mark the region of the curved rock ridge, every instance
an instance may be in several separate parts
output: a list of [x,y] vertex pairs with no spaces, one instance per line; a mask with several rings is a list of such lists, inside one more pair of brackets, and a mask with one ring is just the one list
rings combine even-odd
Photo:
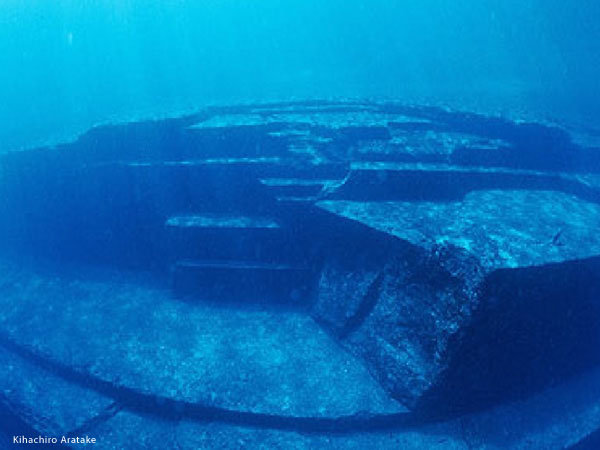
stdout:
[[67,436],[92,437],[96,439],[95,448],[108,449],[161,447],[186,449],[207,448],[271,448],[279,446],[303,449],[315,448],[448,449],[566,448],[587,437],[600,427],[600,414],[595,401],[600,390],[598,370],[593,370],[530,398],[452,420],[433,424],[406,423],[392,420],[383,425],[366,417],[343,421],[330,421],[316,418],[314,422],[295,420],[283,422],[255,415],[252,421],[242,415],[215,415],[206,410],[192,417],[185,415],[185,411],[139,402],[139,398],[128,398],[115,390],[119,403],[113,403],[113,397],[97,393],[97,386],[87,386],[65,372],[57,373],[51,365],[39,358],[23,356],[28,353],[13,346],[9,351],[0,347],[0,360],[9,369],[0,373],[4,388],[0,396],[0,405],[9,404],[13,412],[34,428],[24,435]]
[[120,280],[96,280],[77,277],[45,275],[17,270],[2,281],[0,324],[11,340],[78,372],[145,395],[181,402],[238,411],[294,417],[335,417],[363,414],[402,412],[403,408],[388,397],[359,362],[339,347],[307,316],[293,312],[228,308],[207,303],[194,305],[175,301],[167,291]]
[[[335,420],[321,418],[303,419],[267,416],[201,409],[192,410],[144,400],[144,396],[127,396],[118,388],[104,388],[86,376],[78,376],[69,368],[63,368],[3,339],[0,343],[0,360],[5,368],[0,374],[3,389],[0,393],[0,407],[6,407],[32,428],[9,428],[7,436],[19,431],[26,435],[94,437],[100,449],[142,448],[155,447],[159,444],[164,448],[271,448],[278,445],[287,448],[379,448],[383,449],[408,448],[464,449],[547,448],[567,448],[595,432],[600,426],[600,413],[596,401],[600,388],[597,368],[527,399],[448,421],[430,424],[403,420],[397,415],[374,417],[359,416]],[[0,440],[3,428],[0,422]]]
[[[76,368],[68,366],[13,342],[9,337],[0,335],[0,351],[4,360],[10,363],[9,372],[0,380],[8,385],[0,395],[0,406],[8,409],[9,417],[15,417],[22,422],[29,432],[33,431],[68,435],[89,430],[97,424],[107,420],[122,410],[172,421],[187,420],[197,422],[215,422],[237,426],[261,429],[286,430],[316,433],[338,432],[347,433],[404,428],[416,419],[405,412],[377,413],[359,412],[355,414],[332,417],[310,416],[293,416],[236,410],[164,397],[151,393],[141,392],[123,385],[116,385]],[[75,429],[67,426],[75,423],[79,424]],[[0,428],[0,433],[11,429]]]
[[174,448],[226,448],[271,448],[312,449],[316,448],[347,449],[437,449],[441,450],[478,449],[498,450],[511,449],[561,449],[568,448],[586,437],[600,426],[600,412],[593,396],[599,392],[598,371],[594,370],[530,398],[525,401],[512,403],[483,412],[440,423],[369,432],[343,434],[320,434],[289,431],[263,430],[247,427],[239,427],[216,423],[206,424],[184,421],[175,424],[137,415],[124,411],[89,431],[101,436],[100,449],[118,449],[135,439],[150,443],[160,438],[174,443]]

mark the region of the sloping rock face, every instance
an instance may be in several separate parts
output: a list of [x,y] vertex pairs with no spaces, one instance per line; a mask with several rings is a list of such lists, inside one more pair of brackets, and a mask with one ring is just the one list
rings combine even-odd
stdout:
[[[463,410],[540,388],[598,361],[600,307],[598,303],[600,258],[600,239],[595,232],[600,225],[600,206],[563,193],[543,191],[474,191],[459,202],[378,202],[324,201],[318,205],[334,213],[365,225],[374,233],[385,233],[389,238],[387,255],[375,264],[357,270],[345,261],[334,259],[326,264],[321,274],[319,294],[313,310],[315,317],[335,331],[349,349],[363,358],[380,381],[392,395],[413,408]],[[361,260],[371,251],[368,245],[352,256]]]

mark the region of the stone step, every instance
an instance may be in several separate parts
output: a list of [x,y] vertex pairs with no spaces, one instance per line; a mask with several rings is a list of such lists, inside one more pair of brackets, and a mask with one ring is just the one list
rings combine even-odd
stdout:
[[279,196],[275,198],[280,204],[293,205],[303,204],[311,205],[318,201],[320,197],[314,196]]
[[254,216],[248,216],[224,214],[206,214],[202,215],[171,216],[166,222],[167,235],[170,261],[185,259],[228,260],[258,260],[267,262],[286,261],[293,259],[294,254],[293,242],[288,239],[288,232],[276,219]]
[[338,184],[341,180],[333,179],[316,179],[294,178],[266,178],[259,181],[265,186],[277,197],[287,197],[296,198],[311,197],[318,197],[326,187]]
[[[47,360],[73,378],[91,383],[136,407],[174,416],[180,413],[221,417],[281,417],[294,422],[296,418],[328,418],[335,422],[336,418],[353,416],[360,411],[369,414],[406,412],[403,407],[388,398],[361,363],[338,346],[314,321],[304,314],[287,310],[231,307],[203,302],[182,302],[173,298],[168,289],[142,282],[122,272],[90,273],[81,266],[69,274],[6,264],[0,274],[0,335],[39,359]],[[90,408],[94,403],[84,399],[72,407]]]
[[298,178],[274,178],[260,179],[261,183],[274,193],[278,206],[280,206],[281,216],[294,223],[303,218],[313,210],[313,207],[317,201],[327,198],[330,194],[338,191],[348,179],[349,173],[344,177],[324,179]]
[[117,169],[124,169],[131,173],[132,171],[164,174],[175,170],[180,173],[184,170],[190,172],[215,172],[227,170],[233,173],[250,175],[257,178],[274,178],[278,177],[291,178],[342,178],[347,175],[350,165],[346,162],[325,161],[314,163],[299,161],[295,158],[277,157],[224,157],[163,160],[117,160],[80,165],[78,171],[101,173],[106,170],[108,174]]
[[472,254],[486,273],[498,269],[541,267],[570,261],[583,260],[600,256],[600,238],[596,232],[600,225],[600,205],[580,199],[576,196],[549,190],[477,190],[467,194],[461,201],[448,202],[402,201],[393,202],[329,200],[318,203],[319,207],[329,212],[365,225],[380,232],[393,236],[429,251],[443,245]]
[[217,261],[195,260],[182,260],[174,263],[172,267],[172,283],[175,294],[179,296],[192,296],[207,300],[219,302],[227,301],[244,303],[248,301],[263,303],[291,304],[299,307],[306,302],[310,291],[312,278],[310,270],[300,267],[283,264],[276,264],[252,261]]
[[257,217],[222,215],[189,215],[187,216],[173,216],[166,221],[166,226],[180,229],[193,228],[216,229],[276,229],[280,228],[279,224],[273,219]]
[[[295,160],[277,157],[259,158],[218,158],[183,160],[143,161],[115,161],[81,166],[72,177],[72,182],[60,184],[61,192],[81,191],[70,203],[78,202],[73,206],[92,217],[99,215],[104,210],[96,211],[91,205],[104,205],[108,196],[119,206],[127,207],[132,212],[150,212],[157,216],[167,217],[186,211],[206,211],[223,213],[232,211],[262,214],[276,206],[272,190],[258,180],[271,178],[316,180],[333,179],[342,179],[348,175],[349,164],[328,162],[316,164],[299,162]],[[37,208],[32,198],[32,210],[43,210],[44,204]],[[130,208],[133,203],[137,208]]]
[[553,190],[576,195],[582,199],[600,202],[600,189],[591,182],[587,182],[588,178],[554,172],[522,169],[476,167],[465,167],[443,164],[363,162],[352,164],[348,179],[330,194],[330,198],[349,200],[368,201],[419,200],[444,201],[462,199],[469,191],[499,189],[512,190],[516,189],[539,190]]

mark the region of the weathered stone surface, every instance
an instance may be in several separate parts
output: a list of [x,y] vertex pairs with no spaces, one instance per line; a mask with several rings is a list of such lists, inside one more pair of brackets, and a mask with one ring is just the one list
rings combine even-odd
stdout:
[[[353,319],[358,319],[361,306],[369,301],[367,297],[373,289],[377,290],[379,282],[377,268],[355,268],[351,270],[341,268],[339,262],[328,262],[322,271],[316,300],[312,307],[312,314],[326,327],[332,329],[339,335],[344,335],[351,330]],[[329,282],[333,277],[337,282]]]
[[420,428],[415,430],[393,430],[374,432],[332,434],[322,433],[308,433],[301,431],[286,431],[263,428],[246,427],[217,423],[196,422],[182,421],[177,423],[167,422],[123,412],[91,431],[100,438],[97,448],[103,449],[140,448],[151,448],[156,446],[157,442],[164,448],[193,449],[209,450],[216,449],[279,449],[306,450],[319,448],[328,449],[351,449],[360,450],[370,448],[389,450],[401,448],[409,450],[426,449],[453,450],[465,450],[469,448],[462,439],[457,429],[457,424],[445,424]]
[[506,190],[555,191],[575,196],[584,201],[600,203],[600,184],[593,185],[594,177],[553,172],[522,169],[478,167],[469,167],[440,164],[386,162],[368,162],[352,162],[350,172],[344,183],[329,192],[327,199],[334,200],[346,200],[366,202],[379,202],[384,201],[455,202],[462,201],[467,194],[474,191]]
[[279,228],[279,224],[275,221],[270,219],[264,218],[229,216],[219,216],[215,215],[201,216],[174,216],[169,218],[166,223],[167,227],[196,228],[240,228],[244,229],[249,228],[251,229],[256,228]]
[[114,409],[114,400],[95,391],[64,379],[60,375],[51,372],[12,352],[0,346],[0,404],[4,406],[39,433],[50,437],[66,435],[83,427]]
[[98,448],[105,449],[136,448],[145,448],[154,447],[158,441],[165,448],[196,449],[283,449],[312,449],[316,448],[347,449],[363,449],[367,448],[388,449],[404,448],[409,449],[433,449],[460,450],[468,448],[460,435],[457,422],[430,426],[422,426],[417,429],[393,429],[389,430],[357,433],[350,432],[336,433],[313,433],[300,429],[293,431],[272,429],[266,423],[264,427],[253,427],[215,422],[196,422],[184,420],[177,422],[169,422],[124,411],[90,431],[98,439]]
[[356,432],[347,430],[335,433],[323,432],[308,432],[299,427],[294,430],[281,430],[271,427],[266,423],[256,426],[245,426],[231,423],[182,420],[170,421],[125,410],[88,430],[89,435],[98,438],[97,448],[106,449],[137,448],[152,448],[159,445],[163,448],[198,449],[269,449],[273,448],[290,449],[312,449],[316,448],[339,449],[443,449],[447,450],[470,449],[549,449],[563,449],[585,438],[600,426],[600,407],[597,399],[600,387],[600,375],[597,370],[593,370],[523,401],[510,403],[486,411],[439,423],[408,426],[392,425],[385,429]]
[[[469,297],[467,285],[455,280],[442,268],[409,254],[381,261],[381,269],[370,276],[376,283],[367,277],[359,280],[355,273],[349,280],[346,270],[324,270],[321,278],[319,300],[323,305],[319,308],[313,308],[313,313],[321,321],[320,310],[338,310],[347,305],[350,312],[362,310],[362,315],[343,321],[338,321],[337,328],[346,332],[340,334],[346,346],[366,361],[374,374],[386,389],[404,404],[414,408],[417,402],[438,380],[447,363],[444,359],[449,338],[458,331],[471,314],[475,304]],[[346,296],[325,297],[320,293],[330,291],[333,286],[342,286],[352,295]],[[353,282],[353,286],[348,286],[348,281]]]
[[600,255],[600,237],[597,232],[600,222],[600,205],[584,201],[569,195],[550,191],[474,191],[468,194],[462,202],[434,202],[321,202],[320,207],[361,222],[428,250],[436,246],[452,246],[472,254],[486,271],[503,268],[512,268],[534,266],[585,258]]
[[[430,123],[428,128],[427,123],[418,120],[406,121],[392,119],[387,125],[391,127],[391,140],[378,140],[358,141],[350,149],[354,158],[359,159],[379,161],[392,160],[426,160],[434,158],[448,158],[457,150],[466,147],[477,148],[482,151],[489,150],[499,150],[510,147],[509,143],[499,139],[492,139],[470,134],[436,130],[435,125]],[[412,127],[407,127],[406,124],[412,124]]]
[[63,366],[108,383],[115,389],[126,389],[153,399],[165,399],[183,404],[201,405],[225,410],[296,417],[329,417],[350,416],[360,412],[387,413],[403,411],[402,407],[389,399],[357,360],[339,348],[309,317],[299,313],[274,310],[254,310],[238,306],[224,307],[208,303],[194,304],[178,302],[168,292],[122,276],[84,272],[58,275],[15,270],[3,278],[0,300],[0,325],[9,339]]
[[[449,409],[470,408],[537,389],[598,361],[596,324],[600,317],[600,306],[596,300],[600,287],[598,278],[600,243],[596,231],[600,224],[600,206],[562,193],[538,191],[474,191],[457,203],[411,202],[357,202],[329,201],[318,203],[322,208],[388,235],[389,255],[379,260],[379,269],[355,271],[339,265],[326,265],[321,276],[319,297],[312,314],[335,331],[351,328],[342,338],[345,345],[367,362],[372,372],[393,396],[412,408],[439,409],[440,404]],[[382,279],[367,296],[375,275]],[[350,319],[358,309],[362,311],[361,317]]]
[[299,105],[294,108],[278,108],[264,109],[252,112],[244,112],[216,115],[194,124],[190,129],[226,129],[244,126],[255,127],[261,127],[272,124],[276,124],[297,127],[308,126],[338,129],[357,127],[386,127],[390,124],[412,122],[420,120],[400,114],[379,112],[372,108],[368,108],[358,105],[348,105],[342,110],[327,108],[304,108]]

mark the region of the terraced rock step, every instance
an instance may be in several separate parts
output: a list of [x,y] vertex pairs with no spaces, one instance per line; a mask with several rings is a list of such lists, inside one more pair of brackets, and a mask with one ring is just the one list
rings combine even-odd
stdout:
[[334,418],[363,413],[396,413],[404,410],[399,404],[390,400],[359,362],[341,349],[309,318],[298,313],[225,307],[203,303],[190,304],[173,300],[168,291],[145,286],[118,275],[103,278],[85,273],[65,275],[37,273],[3,265],[0,301],[0,325],[4,338],[38,356],[100,383],[106,390],[117,390],[121,396],[154,405],[180,405],[184,408],[211,408],[238,413],[252,413],[294,418],[301,417]]
[[306,301],[311,289],[311,272],[305,268],[283,264],[267,263],[252,261],[224,261],[182,260],[176,262],[173,267],[173,286],[175,294],[179,296],[191,295],[200,299],[240,303],[250,302],[285,304],[300,306]]
[[406,241],[414,245],[430,249],[437,245],[453,246],[474,256],[485,272],[497,269],[536,266],[588,258],[600,255],[600,237],[596,231],[600,225],[600,205],[584,201],[570,195],[552,191],[498,190],[494,191],[475,191],[468,194],[462,202],[350,202],[324,201],[318,205],[327,210],[363,223],[368,226]]
[[287,206],[309,206],[315,203],[320,199],[316,196],[279,196],[275,198],[279,204]]
[[388,255],[369,260],[365,256],[373,252],[368,243],[349,257],[340,250],[326,263],[322,273],[313,314],[320,322],[334,331],[351,351],[362,357],[392,395],[414,408],[440,412],[441,406],[455,411],[481,406],[497,399],[518,397],[599,362],[597,325],[600,320],[600,280],[597,275],[600,270],[600,205],[561,192],[560,191],[472,191],[460,202],[384,202],[322,201],[317,205],[354,225],[363,225],[365,240],[371,233],[387,239]]
[[317,197],[322,192],[325,187],[335,183],[337,180],[304,179],[291,179],[269,178],[260,180],[263,185],[267,186],[274,195],[278,197],[284,196],[299,197]]
[[282,178],[280,177],[311,179],[311,178],[322,179],[327,178],[336,179],[345,177],[348,171],[349,166],[348,162],[330,161],[310,162],[302,161],[287,155],[270,157],[221,157],[209,158],[150,160],[117,160],[102,162],[87,163],[77,168],[78,171],[83,172],[88,176],[93,175],[98,176],[103,173],[110,174],[118,169],[125,170],[130,174],[155,174],[162,177],[166,181],[172,176],[180,177],[187,172],[199,182],[203,181],[202,177],[213,172],[224,173],[256,179],[261,178]]
[[300,108],[294,111],[274,108],[270,110],[261,111],[260,114],[249,112],[232,113],[216,115],[192,125],[190,129],[198,130],[209,129],[224,129],[242,127],[264,127],[270,125],[291,125],[297,128],[303,125],[307,126],[324,127],[338,129],[357,127],[378,127],[383,128],[394,122],[402,123],[408,121],[418,121],[418,119],[409,119],[405,116],[391,113],[382,113],[374,112],[372,108],[354,107],[350,106],[344,111],[337,111],[329,110],[323,111]]
[[308,178],[268,178],[260,180],[262,184],[266,186],[268,190],[275,198],[281,210],[280,214],[289,221],[294,222],[298,222],[298,218],[310,213],[314,204],[318,201],[327,197],[329,193],[334,191],[340,187],[346,181],[346,177],[342,178],[330,179]]
[[262,217],[225,214],[174,216],[166,220],[166,226],[170,261],[177,261],[182,259],[260,261],[270,262],[281,261],[282,256],[289,245],[287,231],[274,219]]
[[353,163],[347,180],[329,194],[327,198],[361,201],[399,201],[403,200],[450,201],[460,200],[468,193],[475,190],[503,189],[508,190],[551,190],[576,195],[581,199],[600,203],[600,187],[584,180],[594,180],[589,177],[541,171],[502,168],[464,167],[446,164],[429,164],[377,162]]
[[209,216],[175,216],[168,219],[166,223],[166,227],[189,228],[229,228],[260,229],[272,229],[279,228],[279,224],[275,220],[263,218],[224,216],[211,215]]

